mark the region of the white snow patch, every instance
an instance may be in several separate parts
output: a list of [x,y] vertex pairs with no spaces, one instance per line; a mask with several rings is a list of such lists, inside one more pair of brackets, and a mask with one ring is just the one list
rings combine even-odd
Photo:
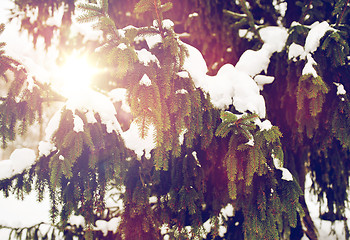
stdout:
[[224,208],[222,208],[220,212],[221,212],[221,213],[224,217],[226,219],[229,217],[233,217],[234,215],[234,209],[232,205],[233,204],[228,203]]
[[150,197],[149,198],[149,204],[154,204],[158,202],[158,198],[156,196],[152,196]]
[[253,136],[251,136],[248,141],[248,142],[245,143],[245,145],[252,146],[256,145],[255,144]]
[[155,34],[157,35],[147,35],[142,38],[146,41],[146,42],[149,48],[150,49],[155,48],[153,47],[157,45],[157,44],[162,42],[162,38],[160,34]]
[[288,181],[293,181],[293,177],[289,170],[286,168],[280,168],[278,169],[282,170],[282,178],[280,179]]
[[238,33],[240,38],[245,38],[249,40],[252,40],[254,36],[254,33],[250,31],[247,29],[239,29]]
[[340,83],[333,82],[337,87],[337,93],[335,94],[340,95],[345,95],[346,93],[346,91],[343,85]]
[[165,29],[172,29],[174,26],[174,22],[169,19],[166,19],[162,21],[162,27]]
[[180,133],[179,136],[179,141],[180,145],[183,145],[184,139],[184,135],[189,131],[187,129],[183,129]]
[[293,43],[289,46],[288,55],[288,60],[293,59],[293,61],[297,61],[297,57],[299,57],[303,55],[304,57],[304,51],[305,53],[304,47],[298,44],[294,43]]
[[27,88],[31,93],[33,92],[33,88],[36,86],[37,86],[34,82],[33,76],[30,74],[29,73],[26,80],[27,84]]
[[274,77],[272,76],[261,75],[257,75],[254,77],[254,81],[257,83],[260,90],[263,90],[263,86],[266,84],[270,84],[274,81]]
[[57,149],[53,143],[52,142],[44,141],[40,141],[38,147],[39,152],[39,156],[45,156],[47,157],[51,152],[56,150]]
[[156,56],[154,55],[149,51],[144,48],[140,50],[135,50],[138,56],[139,61],[145,65],[145,66],[149,66],[150,61],[151,62],[155,62],[160,68],[160,63]]
[[196,12],[194,12],[190,14],[189,15],[188,17],[190,18],[194,17],[198,17],[200,15]]
[[274,154],[271,154],[271,156],[273,159],[274,164],[276,168],[282,171],[282,175],[281,179],[284,180],[289,181],[293,181],[293,177],[289,170],[288,169],[283,167],[283,164],[281,160],[277,158]]
[[[9,198],[5,198],[2,193],[0,196],[0,225],[19,228],[24,227],[30,227],[36,224],[43,222],[50,223],[50,201],[49,197],[48,192],[44,192],[44,198],[42,202],[37,202],[37,194],[33,191],[26,195],[23,201],[17,199],[15,195],[10,194]],[[8,237],[1,237],[1,239],[7,239]],[[0,236],[3,236],[1,230]]]
[[229,105],[233,104],[238,111],[243,112],[248,110],[257,114],[264,119],[266,112],[264,97],[260,95],[259,88],[257,84],[249,75],[242,71],[240,71],[231,64],[226,64],[220,68],[216,76],[209,76],[206,74],[207,70],[207,65],[201,53],[196,48],[184,43],[184,46],[188,49],[189,55],[185,60],[183,67],[189,73],[193,80],[196,87],[199,87],[210,94],[211,100],[214,106],[220,109],[226,109]]
[[[316,195],[312,194],[311,186],[313,182],[312,178],[310,173],[307,173],[305,180],[305,200],[312,219],[319,234],[318,239],[321,240],[338,239],[345,240],[346,238],[344,228],[344,222],[339,220],[332,222],[320,219],[320,209],[322,213],[328,211],[327,203],[327,199],[324,198],[322,204],[318,202]],[[345,208],[345,215],[347,218],[347,224],[350,224],[349,220],[350,212],[349,208]],[[305,234],[301,240],[310,240]]]
[[151,86],[151,84],[152,84],[150,79],[147,74],[144,74],[139,82],[140,85]]
[[118,48],[122,50],[123,50],[127,49],[127,45],[125,43],[121,43],[116,47]]
[[175,74],[182,78],[189,78],[189,75],[187,71],[182,71]]
[[57,130],[58,129],[61,117],[61,114],[62,112],[60,108],[52,117],[49,122],[45,130],[45,139],[46,141],[50,141],[52,138],[54,134]]
[[79,94],[72,99],[68,99],[66,103],[66,108],[70,110],[74,113],[76,109],[82,112],[86,113],[90,111],[94,113],[98,113],[101,119],[101,123],[106,125],[107,133],[111,133],[114,131],[120,134],[121,130],[120,125],[116,118],[116,112],[115,108],[113,104],[108,97],[98,92],[94,91],[90,89],[88,89],[82,93],[84,94]]
[[181,42],[187,49],[189,55],[185,59],[183,66],[183,69],[187,71],[189,73],[193,80],[196,87],[200,87],[202,82],[205,77],[207,72],[208,72],[208,68],[203,56],[199,50],[192,46],[188,44]]
[[94,112],[92,111],[87,111],[85,115],[87,119],[87,122],[93,124],[93,123],[97,123],[97,121],[94,115]]
[[224,109],[233,104],[238,111],[243,112],[248,110],[257,114],[264,119],[266,111],[264,98],[260,95],[259,86],[261,90],[263,85],[273,81],[273,77],[257,77],[257,81],[260,86],[251,78],[262,71],[266,72],[269,64],[271,55],[275,52],[279,52],[283,50],[288,35],[286,29],[281,27],[267,27],[260,30],[261,36],[264,42],[263,46],[259,51],[248,50],[244,52],[235,67],[230,64],[226,64],[220,68],[216,76],[209,76],[206,74],[208,70],[206,63],[201,53],[195,48],[185,43],[181,43],[188,49],[189,56],[185,60],[183,67],[191,76],[196,87],[199,87],[210,94],[213,105],[218,108]]
[[288,37],[288,32],[286,28],[282,27],[273,26],[269,26],[260,29],[259,32],[261,38],[264,42],[263,48],[265,46],[269,51],[271,55],[274,52],[281,52],[283,49],[285,45],[286,41]]
[[270,58],[274,52],[281,52],[285,45],[288,35],[287,30],[281,27],[277,27],[269,26],[271,27],[266,27],[259,30],[261,38],[264,42],[262,48],[256,51],[252,50],[248,50],[243,53],[240,58],[236,65],[237,69],[246,73],[252,77],[258,74],[263,71],[266,73],[268,66],[270,62]]
[[[162,22],[162,28],[167,29],[172,29],[174,25],[173,21],[172,21],[169,19],[164,19]],[[159,26],[158,22],[157,20],[153,20],[153,27],[158,28]]]
[[170,229],[168,224],[163,223],[161,227],[159,228],[160,230],[161,235],[164,235],[168,233]]
[[310,53],[308,54],[307,55],[307,62],[304,67],[302,71],[302,75],[304,75],[311,74],[315,79],[318,75],[314,67],[313,66],[313,65],[317,65],[317,64],[313,58],[312,57]]
[[185,89],[178,89],[180,90],[176,90],[175,94],[186,94],[189,92]]
[[98,230],[102,232],[105,237],[108,233],[108,231],[113,231],[111,232],[116,233],[117,230],[119,226],[121,221],[121,217],[119,216],[120,217],[115,217],[109,220],[110,221],[102,220],[97,220],[95,223],[96,227],[95,230]]
[[127,89],[123,88],[118,88],[111,90],[108,94],[110,98],[111,98],[113,102],[120,102],[121,100],[122,104],[121,109],[126,112],[129,113],[131,113],[131,110],[129,105],[127,102]]
[[311,28],[305,41],[305,49],[306,53],[313,53],[319,47],[320,41],[320,40],[328,30],[334,30],[334,29],[330,27],[328,23],[325,21],[324,21],[320,23],[318,22],[316,22],[310,26]]
[[260,131],[267,131],[271,129],[272,127],[272,126],[271,122],[267,119],[262,122],[261,121],[259,118],[256,118],[254,121],[254,122],[260,129]]
[[253,77],[263,71],[266,73],[270,60],[271,54],[266,50],[267,49],[262,47],[261,49],[256,51],[254,50],[247,50],[241,55],[239,60],[236,65],[236,68],[240,71],[247,73],[248,75]]
[[155,128],[153,124],[150,125],[147,132],[145,136],[145,138],[141,138],[139,131],[138,125],[137,125],[135,120],[130,124],[130,128],[126,131],[122,133],[122,136],[124,140],[125,144],[126,147],[134,151],[138,157],[138,159],[140,159],[144,152],[147,159],[151,157],[150,151],[156,147],[156,144],[154,140],[155,138]]
[[15,175],[21,173],[25,170],[30,168],[34,163],[36,159],[36,155],[34,150],[26,148],[23,148],[19,149],[15,149],[10,156],[10,160],[6,160],[0,161],[0,180],[8,178],[10,178]]
[[84,130],[84,123],[83,121],[78,115],[74,114],[73,117],[74,125],[73,130],[76,132],[83,132]]
[[71,225],[75,225],[75,226],[84,228],[86,224],[85,221],[84,217],[81,215],[71,215],[68,221]]

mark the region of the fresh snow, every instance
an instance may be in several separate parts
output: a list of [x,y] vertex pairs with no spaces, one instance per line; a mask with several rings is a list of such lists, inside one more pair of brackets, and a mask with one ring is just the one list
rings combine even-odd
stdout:
[[337,93],[335,94],[340,95],[345,95],[346,93],[346,91],[343,85],[339,83],[334,82],[334,83],[337,87]]
[[283,164],[281,160],[274,156],[276,155],[272,154],[271,156],[273,159],[274,164],[277,170],[278,169],[282,171],[282,175],[281,179],[284,180],[289,181],[293,181],[293,177],[289,170],[288,169],[283,167]]
[[187,71],[182,71],[175,74],[182,78],[189,78],[189,75]]
[[[173,21],[172,21],[169,19],[164,19],[162,22],[162,28],[167,29],[172,29],[174,25]],[[159,27],[158,21],[156,20],[153,21],[153,26],[157,28]]]
[[[27,227],[32,226],[41,222],[50,223],[50,201],[46,192],[45,197],[43,201],[39,203],[37,200],[37,194],[33,191],[24,197],[24,201],[18,200],[14,195],[10,195],[7,199],[1,193],[0,198],[0,225],[12,227]],[[0,239],[6,239],[3,233],[3,230],[0,230]]]
[[271,122],[267,119],[262,122],[261,121],[259,118],[256,118],[254,121],[254,122],[260,129],[260,131],[267,131],[271,129],[272,127],[272,126]]
[[263,71],[266,73],[268,66],[270,62],[270,58],[274,52],[281,52],[285,45],[288,36],[287,29],[280,27],[275,27],[269,26],[271,27],[266,27],[259,30],[259,33],[264,43],[261,49],[256,51],[252,50],[248,50],[243,53],[240,58],[236,65],[237,69],[246,73],[252,77],[258,74]]
[[295,43],[293,43],[289,46],[288,55],[288,60],[293,59],[293,61],[297,61],[297,57],[299,57],[303,55],[305,51],[303,46],[300,45]]
[[247,50],[241,55],[239,60],[236,65],[236,68],[240,71],[247,73],[248,75],[252,77],[258,74],[263,71],[266,73],[270,60],[271,55],[264,46],[261,49],[256,51],[254,50]]
[[86,113],[90,111],[94,113],[98,113],[101,119],[101,123],[106,125],[107,131],[109,133],[115,132],[120,133],[121,129],[120,125],[116,117],[116,112],[115,108],[113,104],[108,97],[103,94],[90,89],[88,89],[81,93],[83,94],[78,94],[73,98],[67,100],[66,104],[66,108],[70,110],[74,113],[76,109],[82,112]]
[[83,132],[84,130],[84,123],[83,121],[78,115],[74,114],[73,117],[74,126],[73,129],[75,132]]
[[304,67],[302,71],[302,75],[306,75],[311,74],[315,79],[318,75],[315,68],[314,69],[314,65],[318,65],[317,64],[313,58],[310,53],[308,54],[307,55],[307,62]]
[[116,47],[122,50],[125,50],[127,47],[128,46],[124,43],[121,43]]
[[233,104],[237,110],[241,112],[250,111],[259,115],[259,117],[264,118],[266,114],[265,102],[260,92],[264,84],[272,83],[274,77],[264,76],[258,75],[256,83],[252,78],[263,71],[266,71],[273,53],[282,51],[285,45],[286,40],[288,36],[286,29],[281,27],[267,27],[260,29],[259,32],[264,43],[261,49],[257,51],[249,50],[243,53],[235,67],[230,64],[226,64],[220,68],[216,76],[211,76],[207,75],[208,68],[202,54],[194,47],[185,43],[181,43],[188,49],[189,56],[185,60],[183,67],[191,76],[196,87],[200,87],[210,95],[213,105],[220,109],[226,109],[229,105]]
[[155,48],[153,47],[157,45],[157,44],[162,42],[162,38],[160,34],[155,34],[157,35],[146,35],[144,38],[147,44],[150,49]]
[[[328,30],[335,31],[326,21],[320,23],[318,22],[313,23],[310,27],[310,30],[306,38],[304,47],[300,45],[293,43],[289,46],[288,54],[288,58],[294,60],[292,61],[297,61],[297,57],[300,57],[300,59],[306,59],[307,61],[302,71],[302,74],[305,75],[311,74],[315,79],[318,75],[316,70],[313,65],[317,65],[311,54],[316,51],[320,44],[320,40],[325,34]],[[301,25],[293,21],[292,26]]]
[[49,122],[45,130],[45,139],[46,141],[50,141],[52,138],[54,134],[57,130],[58,129],[61,118],[62,111],[60,108],[52,117]]
[[31,167],[34,163],[36,159],[36,155],[34,151],[34,150],[26,148],[23,148],[19,149],[15,149],[12,153],[9,160],[4,160],[0,161],[0,180],[7,179],[5,178],[10,178],[15,175],[21,173],[25,170]]
[[305,41],[305,51],[308,53],[313,53],[319,47],[320,41],[320,40],[328,30],[333,30],[326,21],[321,22],[323,23],[315,22],[315,23],[311,25],[311,29],[309,32],[307,37]]
[[123,88],[118,88],[111,90],[108,94],[108,96],[111,98],[112,102],[122,102],[121,109],[126,112],[129,113],[131,113],[131,110],[129,105],[127,101],[127,89]]
[[255,81],[247,74],[245,72],[237,70],[232,64],[226,64],[220,68],[216,76],[210,76],[206,74],[208,70],[206,63],[201,53],[195,48],[185,43],[181,43],[187,48],[189,55],[185,60],[183,67],[191,76],[196,87],[201,87],[204,91],[209,93],[212,102],[214,106],[220,109],[226,109],[229,105],[233,104],[238,111],[243,112],[248,110],[257,114],[262,118],[264,118],[266,113],[264,97],[259,93],[259,88]]
[[259,89],[262,91],[264,87],[265,84],[269,84],[273,82],[274,81],[274,77],[272,76],[261,75],[257,75],[254,77],[254,81],[258,84]]
[[151,156],[150,151],[155,148],[156,144],[154,140],[155,140],[155,127],[151,123],[146,134],[145,138],[141,138],[138,125],[137,124],[135,120],[131,123],[131,124],[129,129],[121,134],[124,140],[125,144],[126,147],[134,151],[139,160],[145,151],[145,156],[148,160]]
[[139,82],[140,85],[151,86],[151,84],[152,84],[150,79],[147,74],[144,74]]
[[100,230],[103,234],[105,237],[108,233],[108,231],[110,231],[114,233],[117,231],[121,221],[121,217],[114,217],[108,221],[104,220],[98,220],[95,222],[96,228],[95,226],[95,230]]
[[92,124],[97,123],[97,121],[94,115],[94,112],[90,110],[88,111],[87,111],[85,115],[87,119],[87,122]]
[[196,12],[194,12],[190,14],[189,15],[188,17],[190,18],[197,17],[200,15]]
[[287,29],[283,27],[272,26],[268,26],[268,27],[261,28],[259,31],[260,36],[264,43],[263,48],[265,45],[265,48],[269,49],[270,54],[271,53],[276,52],[281,52],[283,49],[285,45],[288,35]]
[[48,157],[51,152],[56,150],[56,149],[55,145],[51,142],[47,141],[40,141],[38,147],[39,152],[39,156],[44,156]]
[[156,56],[154,55],[149,51],[144,48],[140,49],[142,50],[135,50],[138,56],[139,61],[145,65],[145,66],[149,66],[150,62],[155,62],[160,68],[160,63]]
[[75,225],[76,227],[80,227],[84,228],[86,224],[85,221],[84,217],[81,215],[71,215],[69,218],[68,222],[72,225]]
[[178,89],[180,90],[176,90],[175,94],[186,94],[189,92],[185,89]]

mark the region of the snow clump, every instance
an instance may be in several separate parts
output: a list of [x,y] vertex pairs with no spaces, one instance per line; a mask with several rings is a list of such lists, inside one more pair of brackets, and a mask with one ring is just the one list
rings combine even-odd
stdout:
[[30,168],[34,163],[36,159],[36,155],[34,151],[34,150],[26,148],[20,148],[22,149],[17,149],[13,151],[11,155],[9,160],[6,160],[0,161],[0,180],[13,177],[14,175],[22,173],[25,170]]

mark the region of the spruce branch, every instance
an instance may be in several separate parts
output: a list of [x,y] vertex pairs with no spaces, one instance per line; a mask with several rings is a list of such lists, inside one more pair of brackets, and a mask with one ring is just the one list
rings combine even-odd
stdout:
[[255,35],[260,42],[263,43],[263,40],[262,40],[260,35],[255,25],[255,21],[253,16],[249,9],[248,9],[246,0],[239,0],[241,6],[243,11],[247,17],[249,26],[250,26],[252,30],[255,34]]
[[223,13],[228,15],[229,16],[230,16],[236,19],[246,18],[248,17],[247,14],[242,14],[238,13],[225,9],[223,9]]
[[305,9],[303,14],[299,21],[301,23],[303,23],[308,10],[310,9],[312,4],[312,0],[309,0],[309,2],[306,9]]
[[159,12],[158,7],[157,0],[153,0],[153,5],[156,12],[157,18],[158,23],[160,31],[162,34],[163,36],[164,29],[163,31],[162,21],[162,17]]
[[340,16],[337,20],[336,25],[337,26],[340,24],[346,10],[350,1],[350,0],[347,0],[347,1]]

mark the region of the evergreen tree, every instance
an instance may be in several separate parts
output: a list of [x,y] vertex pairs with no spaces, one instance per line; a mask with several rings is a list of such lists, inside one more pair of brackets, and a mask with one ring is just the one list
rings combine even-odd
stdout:
[[[13,236],[26,239],[53,238],[60,232],[67,238],[98,239],[300,239],[304,233],[311,239],[317,239],[317,232],[309,215],[303,194],[306,174],[311,173],[314,193],[320,202],[327,198],[328,212],[322,214],[322,218],[331,221],[345,219],[349,173],[350,130],[349,123],[350,106],[346,91],[349,87],[349,1],[316,0],[312,1],[245,1],[204,1],[194,0],[162,2],[158,0],[122,1],[101,0],[76,3],[72,1],[36,1],[18,0],[12,18],[21,17],[21,26],[33,35],[33,44],[42,36],[48,49],[55,35],[59,37],[59,47],[67,51],[59,55],[58,62],[64,62],[65,54],[76,49],[88,51],[94,56],[95,65],[109,70],[94,79],[92,89],[70,96],[63,96],[49,84],[38,81],[22,63],[6,55],[4,50],[5,42],[0,45],[0,79],[8,83],[6,95],[1,98],[0,133],[3,148],[25,132],[33,123],[42,121],[45,103],[53,101],[63,102],[48,124],[45,137],[38,145],[39,155],[23,170],[13,169],[6,177],[0,176],[0,190],[7,196],[13,194],[22,199],[31,191],[37,191],[39,202],[43,199],[45,190],[50,194],[52,223],[50,231],[40,234],[40,224],[25,229],[13,228]],[[83,12],[77,18],[80,23],[90,22],[103,33],[101,41],[85,42],[81,36],[70,38],[71,19],[76,8]],[[61,26],[52,25],[47,20],[63,5],[64,11]],[[68,220],[74,215],[83,217],[85,224],[79,227]],[[123,205],[110,206],[105,202],[114,199]],[[117,92],[120,99],[110,100],[111,92]],[[34,20],[29,16],[33,9],[39,11]],[[349,235],[347,223],[343,221],[347,239]],[[125,113],[125,104],[129,107],[131,113]],[[1,24],[0,33],[7,26]]]

